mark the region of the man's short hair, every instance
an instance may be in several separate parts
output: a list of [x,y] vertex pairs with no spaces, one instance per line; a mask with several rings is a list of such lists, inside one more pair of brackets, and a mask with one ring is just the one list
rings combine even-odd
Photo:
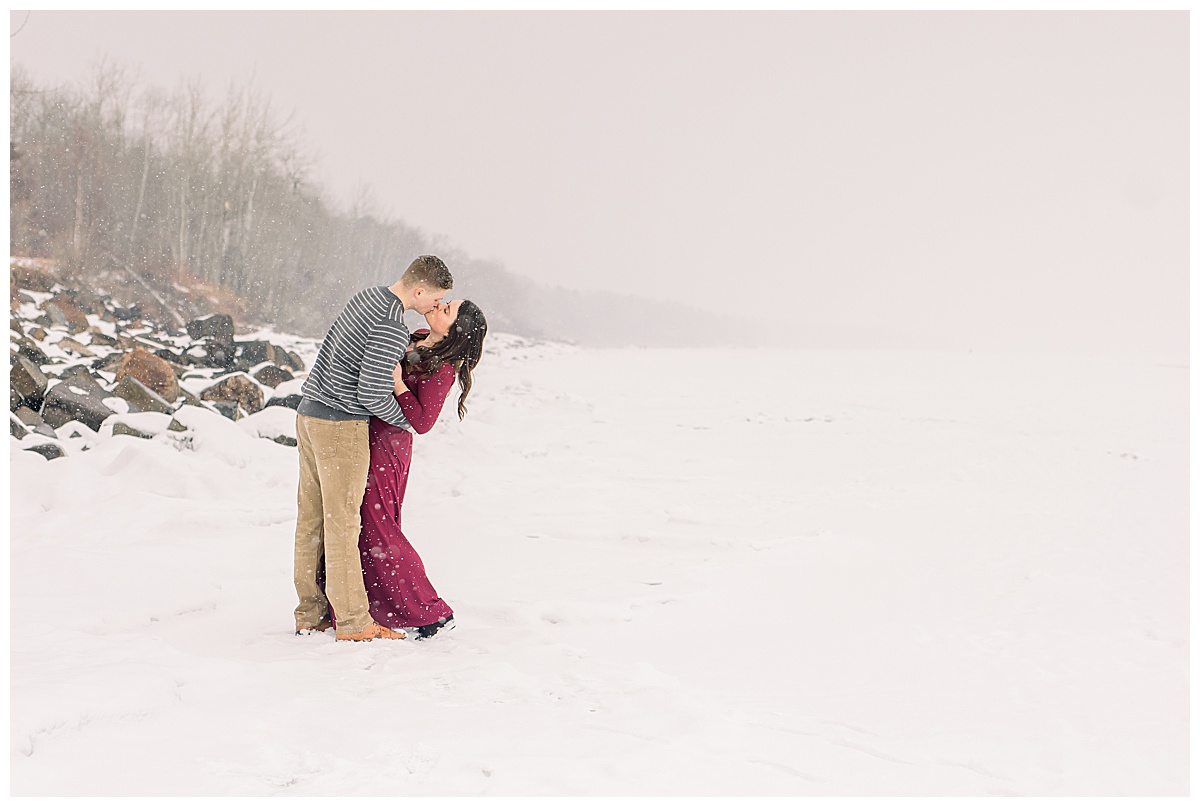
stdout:
[[438,256],[424,255],[415,259],[406,270],[401,278],[401,282],[409,288],[420,286],[431,287],[439,289],[448,290],[453,287],[453,277],[445,264]]

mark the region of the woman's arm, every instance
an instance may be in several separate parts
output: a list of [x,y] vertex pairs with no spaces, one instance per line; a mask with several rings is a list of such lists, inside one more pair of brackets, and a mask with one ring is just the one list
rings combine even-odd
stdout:
[[[437,420],[444,402],[455,380],[454,366],[445,363],[433,376],[415,379],[416,390],[405,389],[397,395],[397,399],[409,423],[418,434],[427,433]],[[403,383],[401,379],[396,386],[398,390]]]

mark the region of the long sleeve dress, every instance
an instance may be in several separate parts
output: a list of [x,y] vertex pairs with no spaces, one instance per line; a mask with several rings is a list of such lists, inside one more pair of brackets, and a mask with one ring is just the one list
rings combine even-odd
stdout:
[[[364,579],[371,615],[377,623],[392,628],[425,626],[451,615],[453,610],[440,598],[427,576],[421,558],[401,531],[402,506],[412,458],[412,432],[372,417],[369,429],[371,463],[361,511],[362,526],[359,543]],[[404,379],[409,391],[396,397],[409,423],[417,433],[424,434],[434,425],[455,378],[454,368],[447,363],[429,377],[406,373]]]

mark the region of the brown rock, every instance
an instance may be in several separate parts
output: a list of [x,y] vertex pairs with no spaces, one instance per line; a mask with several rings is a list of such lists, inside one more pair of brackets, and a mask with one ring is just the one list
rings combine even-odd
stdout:
[[37,326],[30,330],[29,334],[34,340],[41,341],[45,340],[47,334],[43,327]]
[[52,323],[59,326],[66,326],[71,333],[79,333],[87,330],[89,326],[86,315],[67,294],[60,293],[44,303],[41,307],[51,319]]
[[262,388],[243,373],[236,373],[223,378],[218,383],[211,386],[202,391],[200,397],[203,401],[216,402],[231,402],[239,404],[249,415],[264,409]]
[[133,351],[127,354],[118,367],[115,380],[119,382],[127,376],[132,376],[160,396],[169,403],[173,403],[179,395],[178,377],[169,362],[140,347],[135,347]]
[[94,358],[96,354],[77,341],[69,337],[65,337],[57,343],[60,348],[79,356],[90,358]]

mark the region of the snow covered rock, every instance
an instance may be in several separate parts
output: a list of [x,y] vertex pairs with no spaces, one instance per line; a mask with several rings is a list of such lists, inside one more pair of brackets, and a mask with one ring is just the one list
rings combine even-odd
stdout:
[[283,445],[296,446],[296,414],[293,409],[282,406],[266,407],[261,411],[240,420],[238,424],[246,433],[252,436],[270,439]]
[[115,413],[102,400],[109,395],[99,385],[89,386],[74,378],[59,383],[49,389],[42,411],[42,417],[52,428],[57,428],[73,420],[78,420],[94,431],[98,431],[105,418]]
[[171,403],[163,398],[132,375],[126,375],[117,384],[112,391],[112,395],[125,400],[132,407],[134,411],[167,413],[171,411]]
[[42,455],[48,460],[52,460],[66,456],[65,452],[59,444],[48,442],[43,442],[29,447],[24,450],[33,452]]

